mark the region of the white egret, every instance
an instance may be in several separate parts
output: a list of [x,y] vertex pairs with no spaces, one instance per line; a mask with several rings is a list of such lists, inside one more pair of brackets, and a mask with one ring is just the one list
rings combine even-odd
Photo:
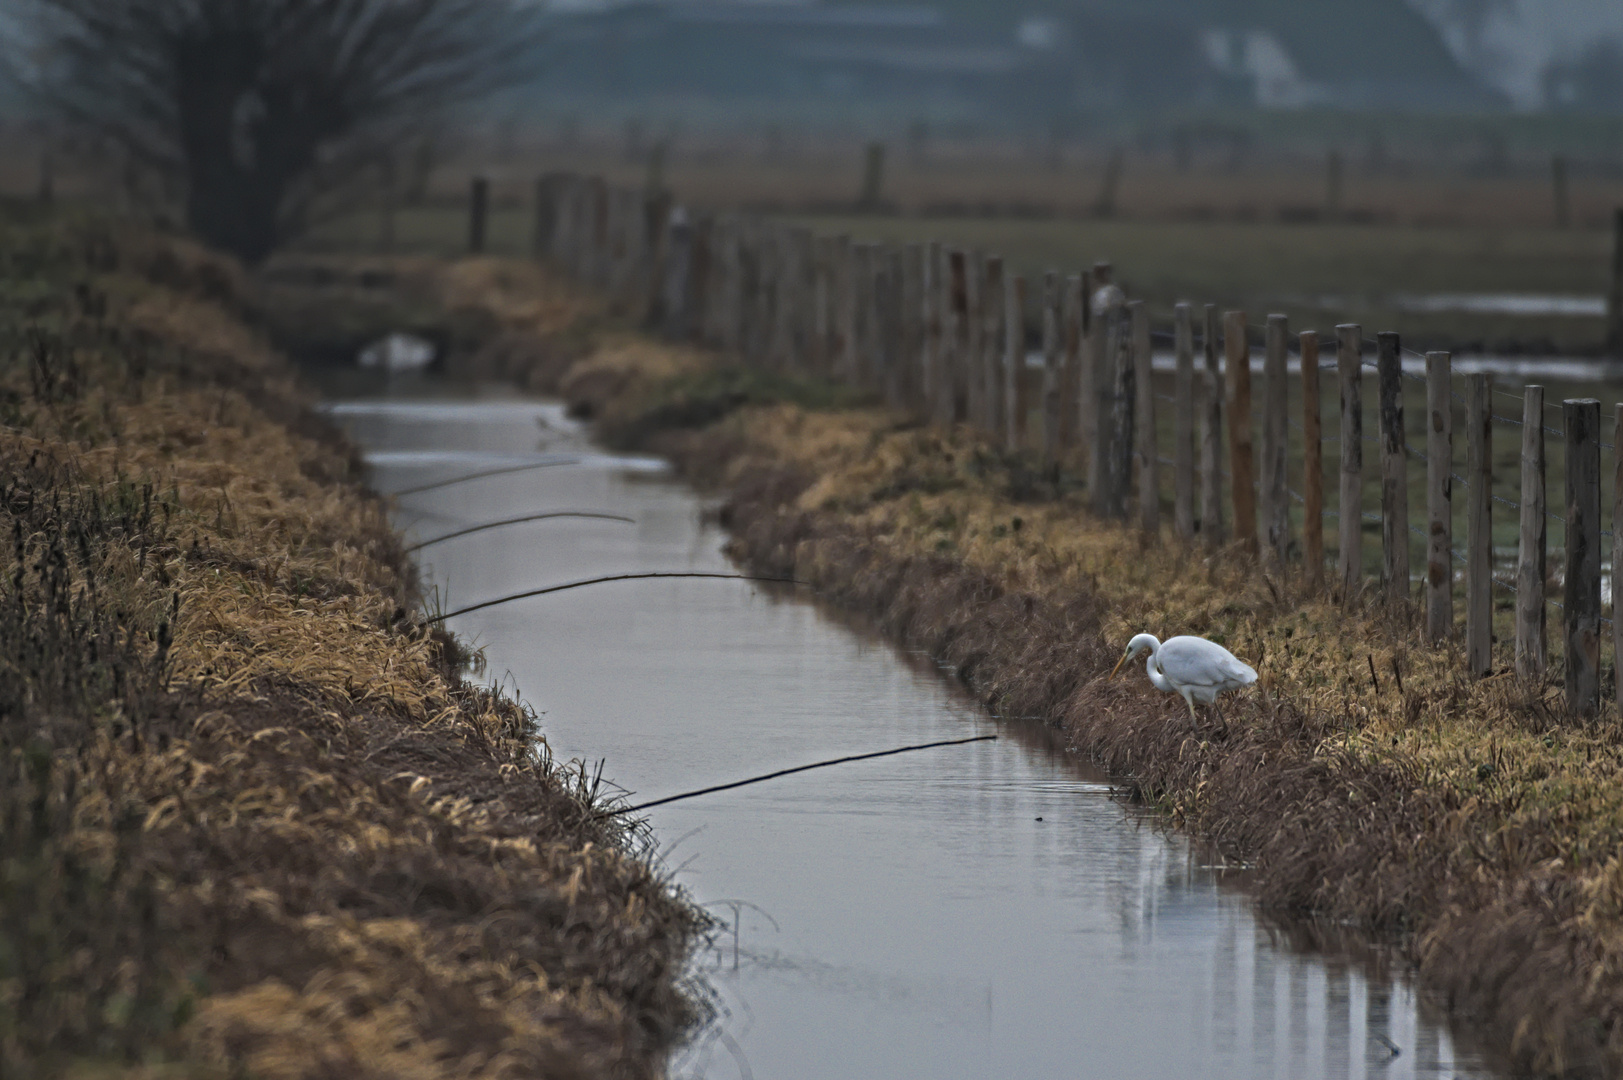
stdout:
[[1131,639],[1121,659],[1111,673],[1111,679],[1126,662],[1147,650],[1146,671],[1155,689],[1181,694],[1195,719],[1195,701],[1215,705],[1219,694],[1254,684],[1258,677],[1255,670],[1238,659],[1224,647],[1208,640],[1192,636],[1176,636],[1162,643],[1151,634],[1139,634]]

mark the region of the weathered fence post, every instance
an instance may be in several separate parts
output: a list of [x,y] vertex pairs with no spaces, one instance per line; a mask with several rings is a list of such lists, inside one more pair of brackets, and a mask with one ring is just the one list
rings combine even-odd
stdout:
[[1594,399],[1564,400],[1563,411],[1566,452],[1566,490],[1567,498],[1565,620],[1566,671],[1565,688],[1568,709],[1575,715],[1593,716],[1599,706],[1599,659],[1601,595],[1600,496],[1600,403]]
[[469,252],[476,255],[484,252],[486,241],[489,192],[489,180],[481,175],[472,179],[470,187],[468,243]]
[[941,366],[944,314],[942,310],[943,289],[941,284],[943,264],[942,247],[938,241],[930,241],[923,247],[922,304],[923,318],[921,352],[919,361],[920,383],[919,415],[925,419],[932,418],[942,376]]
[[1251,399],[1250,347],[1247,332],[1246,312],[1231,311],[1224,314],[1224,340],[1229,388],[1229,414],[1231,495],[1234,511],[1234,535],[1247,555],[1257,555],[1258,544]]
[[1085,395],[1080,381],[1084,366],[1082,357],[1087,348],[1083,332],[1087,302],[1086,286],[1081,275],[1066,275],[1062,285],[1060,336],[1063,359],[1059,394],[1058,431],[1058,445],[1062,454],[1073,464],[1079,464],[1078,457],[1080,399]]
[[1002,445],[1001,425],[1005,415],[1003,365],[1006,343],[1003,321],[1006,315],[1003,258],[997,255],[989,255],[985,257],[981,290],[982,345],[979,371],[981,411],[975,422],[993,436],[995,445]]
[[1180,301],[1175,308],[1175,353],[1173,454],[1174,472],[1174,530],[1176,535],[1186,540],[1195,536],[1195,432],[1193,326],[1191,304]]
[[911,311],[903,304],[904,252],[896,245],[884,245],[881,250],[883,291],[879,311],[882,333],[880,350],[884,374],[883,392],[887,403],[892,409],[904,410],[907,405],[904,381],[907,369],[906,358],[910,355],[907,351],[904,324],[911,320]]
[[877,282],[879,267],[878,245],[873,243],[853,244],[854,313],[852,386],[871,390],[878,387],[881,371],[877,356],[879,340]]
[[1060,460],[1061,446],[1060,439],[1062,398],[1063,328],[1061,282],[1058,272],[1046,271],[1043,276],[1042,349],[1044,363],[1042,389],[1043,440],[1041,461],[1045,468],[1054,466]]
[[1383,332],[1378,335],[1377,357],[1379,405],[1378,424],[1382,447],[1382,478],[1381,497],[1383,586],[1386,602],[1398,611],[1408,600],[1410,554],[1407,479],[1407,452],[1404,416],[1400,338],[1397,333]]
[[856,288],[853,245],[850,236],[840,235],[834,238],[831,281],[833,301],[832,308],[832,324],[831,373],[834,379],[849,384],[852,378],[856,357]]
[[1288,438],[1287,338],[1289,321],[1285,315],[1271,314],[1267,318],[1264,369],[1261,481],[1262,517],[1269,555],[1282,568],[1286,566],[1290,541],[1287,462]]
[[1220,364],[1218,312],[1215,305],[1207,304],[1203,310],[1204,406],[1202,412],[1201,447],[1200,536],[1209,547],[1219,547],[1225,540],[1222,491],[1223,415],[1226,401],[1225,378]]
[[1159,496],[1155,397],[1152,376],[1153,351],[1149,313],[1143,301],[1132,301],[1129,305],[1132,323],[1132,356],[1135,373],[1135,453],[1139,475],[1138,491],[1141,529],[1153,536],[1159,531]]
[[[1112,310],[1106,336],[1107,371],[1113,376],[1110,391],[1102,400],[1099,421],[1101,436],[1100,452],[1106,462],[1102,483],[1095,501],[1095,512],[1103,516],[1122,518],[1126,512],[1126,497],[1131,483],[1134,437],[1136,372],[1131,355],[1132,326],[1130,314],[1123,305]],[[1102,408],[1108,401],[1108,410]]]
[[1308,589],[1317,590],[1323,586],[1324,565],[1322,423],[1319,372],[1319,341],[1316,331],[1304,331],[1299,336],[1303,414],[1303,491],[1304,513],[1303,552]]
[[1005,308],[1005,356],[1003,373],[1006,416],[1004,422],[1005,449],[1013,454],[1027,448],[1027,425],[1030,408],[1025,345],[1026,279],[1019,274],[1006,277]]
[[1518,678],[1541,682],[1547,666],[1546,576],[1547,572],[1546,473],[1546,450],[1543,420],[1545,390],[1540,386],[1524,386],[1523,426],[1520,465],[1521,489],[1515,627],[1515,665]]
[[1452,455],[1451,355],[1447,352],[1428,352],[1427,357],[1427,487],[1428,533],[1426,592],[1427,638],[1434,643],[1444,641],[1453,631],[1452,586],[1453,582]]
[[1471,675],[1484,676],[1490,673],[1492,664],[1492,551],[1491,522],[1492,446],[1491,375],[1475,373],[1469,380],[1467,402],[1467,469],[1468,491],[1467,527],[1466,634],[1467,669]]
[[1337,356],[1341,410],[1340,435],[1339,536],[1338,573],[1344,601],[1350,602],[1356,598],[1362,582],[1362,456],[1362,327],[1352,324],[1338,325],[1338,349]]
[[[1614,672],[1623,672],[1623,616],[1623,595],[1620,591],[1620,577],[1623,573],[1623,401],[1614,406],[1614,495],[1612,515],[1613,534],[1612,553],[1612,608],[1614,659]],[[1623,676],[1616,679],[1620,713],[1623,713]]]
[[974,425],[980,424],[983,407],[984,379],[982,374],[984,333],[984,314],[982,296],[985,278],[985,254],[976,248],[966,253],[964,260],[964,315],[960,330],[960,356],[958,369],[957,417]]
[[949,253],[947,283],[948,332],[943,335],[946,342],[944,370],[943,393],[938,400],[937,420],[944,426],[950,426],[964,417],[965,372],[969,357],[970,296],[969,292],[970,276],[967,253],[961,249],[954,249]]
[[903,248],[900,290],[900,337],[898,363],[898,383],[901,406],[914,417],[924,416],[921,396],[923,372],[922,358],[925,339],[924,328],[926,320],[924,293],[925,274],[923,269],[924,249],[918,244],[908,244]]
[[693,229],[683,212],[673,212],[667,224],[668,236],[665,246],[667,254],[660,294],[660,301],[653,315],[658,318],[662,331],[668,338],[679,341],[688,338],[693,317],[692,304],[693,278]]

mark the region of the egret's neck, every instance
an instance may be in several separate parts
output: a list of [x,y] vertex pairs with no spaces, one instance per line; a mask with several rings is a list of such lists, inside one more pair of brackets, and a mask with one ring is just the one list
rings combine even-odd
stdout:
[[1146,662],[1146,672],[1153,686],[1158,690],[1165,692],[1170,692],[1172,688],[1158,668],[1157,657],[1158,648],[1152,648]]

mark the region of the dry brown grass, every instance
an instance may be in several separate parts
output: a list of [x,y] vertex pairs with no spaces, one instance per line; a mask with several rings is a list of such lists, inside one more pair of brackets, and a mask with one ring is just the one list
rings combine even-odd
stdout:
[[[611,430],[669,453],[694,477],[725,490],[735,555],[752,566],[814,582],[826,598],[873,617],[888,634],[934,654],[998,713],[1046,716],[1069,733],[1075,746],[1231,856],[1251,864],[1262,903],[1399,935],[1433,989],[1447,996],[1521,1072],[1600,1076],[1623,1071],[1623,741],[1615,713],[1587,723],[1565,715],[1555,677],[1529,686],[1505,672],[1483,681],[1466,680],[1458,645],[1425,646],[1414,621],[1363,601],[1347,606],[1305,588],[1298,574],[1262,573],[1234,551],[1213,553],[1090,518],[1075,487],[1044,480],[1026,460],[996,452],[975,431],[922,429],[878,409],[816,409],[741,396],[714,424],[660,422],[708,414],[668,404],[691,394],[693,355],[614,339],[554,381],[583,408],[606,416]],[[1221,641],[1260,670],[1259,688],[1226,704],[1225,717],[1192,723],[1180,699],[1155,693],[1136,670],[1111,682],[1105,677],[1127,639],[1138,631],[1199,634]],[[607,367],[618,373],[608,388],[587,375]]]
[[0,1074],[93,1074],[104,1064],[177,1061],[175,1075],[338,1076],[653,1076],[698,1009],[681,985],[687,951],[700,919],[638,855],[636,832],[599,819],[590,778],[552,760],[529,712],[460,678],[460,647],[419,620],[414,575],[379,503],[361,488],[353,451],[310,415],[283,363],[235,317],[247,309],[233,268],[192,248],[91,223],[0,221],[0,328],[8,357],[0,372],[0,527],[12,538],[0,562],[0,1004]]

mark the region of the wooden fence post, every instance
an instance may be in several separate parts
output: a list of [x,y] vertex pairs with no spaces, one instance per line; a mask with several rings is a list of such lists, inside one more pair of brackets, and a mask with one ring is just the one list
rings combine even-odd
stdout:
[[1065,276],[1062,286],[1060,335],[1062,356],[1058,419],[1058,445],[1062,454],[1073,464],[1078,464],[1078,455],[1080,398],[1084,395],[1081,383],[1083,364],[1082,355],[1086,348],[1083,329],[1087,299],[1082,275]]
[[977,248],[966,253],[964,260],[964,314],[960,332],[961,347],[959,363],[958,418],[974,425],[980,424],[983,410],[984,377],[982,372],[985,322],[982,293],[985,281],[985,254]]
[[472,179],[470,187],[469,214],[468,249],[471,254],[479,255],[484,252],[486,242],[489,190],[489,180],[481,175]]
[[1427,638],[1434,643],[1441,642],[1453,632],[1453,590],[1452,453],[1451,355],[1447,352],[1427,352],[1427,481],[1428,543],[1426,588]]
[[1303,552],[1307,586],[1313,590],[1321,589],[1324,578],[1324,509],[1322,435],[1322,405],[1319,376],[1319,344],[1317,331],[1304,331],[1299,336],[1300,367],[1303,411],[1303,490],[1304,512]]
[[1290,541],[1288,487],[1288,390],[1287,381],[1288,321],[1285,315],[1271,314],[1267,318],[1264,370],[1261,479],[1262,517],[1269,556],[1282,568],[1286,566]]
[[941,242],[931,241],[923,246],[922,279],[922,316],[921,351],[919,360],[920,386],[919,415],[926,419],[932,418],[942,376],[941,366],[943,319],[942,305],[943,289],[941,284],[943,260]]
[[1407,452],[1403,400],[1400,336],[1396,333],[1384,331],[1378,335],[1377,357],[1379,405],[1378,424],[1382,447],[1382,551],[1383,585],[1387,603],[1399,611],[1408,600],[1410,555],[1407,479]]
[[1475,373],[1469,380],[1467,402],[1467,462],[1468,498],[1467,523],[1466,639],[1467,669],[1474,677],[1490,674],[1492,664],[1492,551],[1491,522],[1492,446],[1491,375]]
[[[1620,578],[1623,574],[1623,401],[1614,406],[1614,495],[1612,515],[1613,534],[1612,553],[1612,606],[1614,661],[1614,672],[1623,672],[1623,616],[1623,595],[1620,591]],[[1623,713],[1623,676],[1616,679],[1620,713]]]
[[1060,425],[1063,351],[1062,342],[1063,332],[1061,286],[1059,273],[1047,270],[1043,275],[1042,350],[1044,362],[1042,389],[1043,440],[1041,461],[1044,468],[1052,467],[1059,461],[1061,446],[1059,439]]
[[667,225],[668,237],[665,248],[667,254],[658,305],[652,315],[658,318],[663,334],[673,340],[684,340],[689,336],[693,315],[692,305],[693,287],[693,227],[684,215],[673,213]]
[[1594,716],[1599,706],[1599,661],[1601,596],[1600,447],[1600,405],[1597,399],[1576,399],[1563,401],[1566,454],[1566,587],[1565,592],[1566,698],[1569,711],[1578,716]]
[[969,274],[967,253],[961,249],[953,249],[948,255],[945,307],[947,318],[943,335],[942,392],[937,401],[937,421],[944,426],[950,426],[963,417],[965,378],[968,348],[969,299],[968,288]]
[[852,246],[853,268],[853,363],[851,371],[851,386],[862,389],[872,389],[878,385],[879,369],[876,359],[878,337],[877,314],[876,277],[878,270],[878,245],[871,243],[859,243]]
[[1230,397],[1229,408],[1231,496],[1234,512],[1234,535],[1247,555],[1257,555],[1257,520],[1254,478],[1253,425],[1251,406],[1250,350],[1245,311],[1231,311],[1224,314],[1224,341]]
[[1546,576],[1547,572],[1546,451],[1544,425],[1544,389],[1540,386],[1524,386],[1523,426],[1520,465],[1520,515],[1515,626],[1515,666],[1518,677],[1529,682],[1542,682],[1547,666]]
[[1003,323],[1006,313],[1003,258],[997,255],[988,255],[984,262],[984,274],[981,291],[982,311],[982,351],[979,376],[981,384],[981,415],[976,418],[977,423],[992,436],[995,445],[1003,445],[1001,425],[1006,412],[1003,397],[1004,388],[1003,363],[1007,341]]
[[915,417],[923,417],[921,401],[922,375],[922,356],[925,338],[923,331],[926,320],[924,305],[924,249],[917,243],[905,245],[902,255],[900,292],[900,335],[897,378],[901,407]]
[[1115,495],[1118,466],[1115,456],[1122,433],[1119,396],[1122,382],[1123,314],[1119,293],[1096,296],[1100,303],[1092,312],[1096,350],[1093,355],[1093,445],[1087,453],[1088,486],[1096,514],[1107,517],[1117,512]]
[[1206,304],[1203,309],[1204,407],[1202,411],[1201,448],[1200,536],[1207,545],[1216,548],[1225,541],[1222,490],[1223,415],[1226,399],[1225,381],[1219,358],[1219,325],[1216,305]]
[[1135,373],[1135,456],[1137,460],[1139,481],[1138,490],[1141,529],[1153,536],[1159,532],[1159,500],[1156,413],[1152,371],[1153,351],[1149,313],[1143,301],[1132,301],[1129,305],[1132,322],[1132,348]]
[[1026,296],[1026,278],[1021,275],[1006,276],[1005,311],[1005,360],[1003,373],[1006,416],[1004,422],[1005,449],[1012,453],[1022,452],[1028,446],[1027,427],[1030,408],[1027,373],[1025,326]]
[[1174,469],[1174,533],[1182,539],[1189,540],[1195,536],[1195,432],[1193,326],[1191,304],[1180,301],[1175,308],[1175,360],[1173,457]]
[[1362,403],[1362,329],[1357,324],[1338,325],[1338,367],[1341,409],[1340,437],[1339,536],[1338,573],[1344,601],[1350,602],[1356,598],[1362,583]]
[[848,385],[852,382],[856,359],[856,303],[855,256],[851,239],[847,234],[834,237],[832,277],[832,374],[835,379]]

